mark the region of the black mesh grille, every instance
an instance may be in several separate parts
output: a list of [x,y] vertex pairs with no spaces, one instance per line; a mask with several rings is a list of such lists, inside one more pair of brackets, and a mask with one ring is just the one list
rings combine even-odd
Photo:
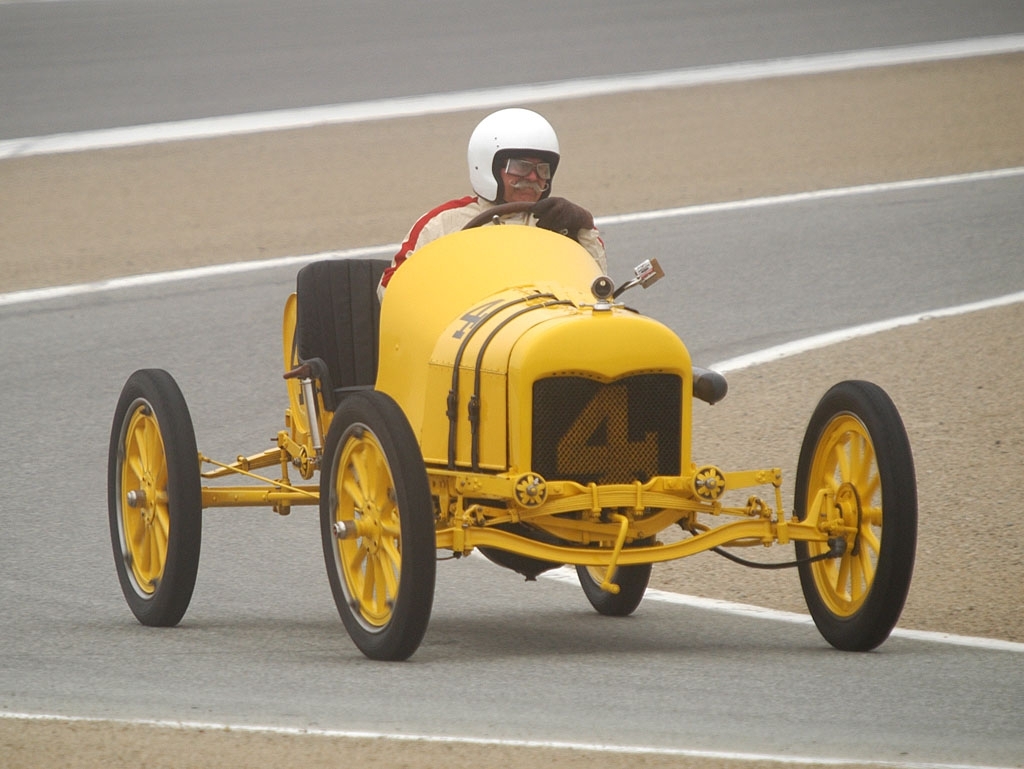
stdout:
[[678,475],[680,470],[681,378],[670,374],[642,374],[606,383],[578,376],[553,377],[534,382],[532,436],[533,470],[549,480],[570,480],[585,484],[592,482],[602,484],[644,481],[655,475]]

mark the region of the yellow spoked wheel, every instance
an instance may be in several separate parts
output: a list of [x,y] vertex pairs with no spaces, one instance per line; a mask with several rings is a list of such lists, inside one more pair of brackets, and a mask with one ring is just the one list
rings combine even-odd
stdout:
[[914,466],[905,428],[893,403],[881,388],[868,382],[851,381],[838,383],[825,394],[810,420],[801,451],[796,478],[795,508],[798,518],[826,522],[832,512],[839,521],[843,543],[840,554],[828,558],[829,546],[824,543],[797,542],[801,584],[809,610],[822,636],[838,649],[863,651],[875,648],[887,638],[900,616],[909,588],[916,548],[917,506]]
[[[822,600],[833,614],[844,617],[852,616],[862,606],[874,580],[880,550],[882,519],[880,479],[872,442],[863,424],[854,416],[847,414],[835,417],[827,426],[817,445],[809,477],[817,481],[812,509],[819,517],[826,512],[819,508],[825,504],[832,504],[840,514],[843,526],[849,532],[845,537],[844,553],[839,557],[815,562],[810,567]],[[829,548],[823,543],[812,543],[807,546],[811,555],[821,554]]]
[[167,502],[167,472],[165,450],[157,421],[150,404],[142,399],[133,403],[124,437],[124,460],[121,464],[121,489],[125,497],[122,503],[120,519],[128,563],[131,569],[132,585],[145,597],[153,596],[163,574],[166,561],[170,520]]
[[359,619],[370,629],[383,628],[391,618],[397,596],[402,564],[402,543],[400,519],[393,492],[393,480],[383,451],[375,435],[366,429],[349,436],[341,448],[336,486],[339,491],[334,517],[335,525],[356,527],[350,538],[342,538],[338,540],[339,563],[347,597],[354,604]]
[[185,401],[171,375],[161,370],[140,370],[128,379],[119,399],[112,428],[108,467],[108,511],[116,568],[125,598],[138,620],[147,625],[177,625],[187,608],[195,585],[201,538],[201,493],[198,458],[192,424]]
[[422,458],[414,435],[403,413],[394,401],[380,392],[368,391],[347,396],[335,413],[325,446],[321,483],[321,531],[328,574],[338,611],[353,641],[369,658],[397,660],[409,657],[418,647],[426,630],[432,606],[436,567],[433,503]]

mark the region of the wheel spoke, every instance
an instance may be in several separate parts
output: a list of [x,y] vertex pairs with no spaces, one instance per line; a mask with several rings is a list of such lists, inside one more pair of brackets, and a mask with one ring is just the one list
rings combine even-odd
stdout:
[[834,478],[841,483],[849,479],[849,467],[848,444],[840,438],[835,444],[833,456],[833,466],[835,470]]
[[845,601],[849,600],[849,593],[848,589],[851,580],[852,556],[846,555],[840,559],[840,564],[836,574],[836,578],[833,587],[835,595],[840,601]]
[[366,606],[372,618],[380,618],[382,610],[385,604],[384,585],[384,573],[381,568],[381,561],[378,555],[374,554],[369,563],[370,568],[367,577],[367,595]]
[[139,432],[139,451],[143,464],[147,469],[151,468],[156,464],[157,448],[159,445],[159,436],[153,428],[153,422],[151,418],[144,417],[140,419]]
[[[363,540],[359,540],[354,547],[348,548],[342,548],[342,556],[349,550],[345,570],[350,577],[361,579],[365,579],[366,563],[369,553]],[[355,593],[355,585],[353,589]]]
[[366,509],[366,496],[354,473],[343,475],[341,486],[342,496],[350,498],[353,502],[355,507],[359,509]]
[[140,525],[137,540],[137,546],[132,549],[133,566],[142,583],[147,581],[144,578],[150,571],[152,567],[152,560],[153,556],[151,539],[147,529],[144,525]]
[[400,570],[400,560],[396,562],[387,551],[383,549],[379,558],[382,595],[385,604],[382,608],[389,613],[398,593]]
[[350,459],[349,470],[353,478],[359,489],[359,499],[365,503],[370,486],[367,465],[367,446],[365,441],[361,441],[357,446],[353,448]]
[[865,586],[865,582],[861,559],[862,558],[858,557],[851,561],[851,572],[849,586],[849,598],[851,603],[855,604],[861,600],[866,593]]
[[145,471],[141,458],[137,450],[137,445],[133,440],[133,445],[128,449],[136,449],[127,451],[127,459],[125,463],[125,467],[131,477],[136,482],[132,485],[136,487],[141,484]]
[[877,552],[863,545],[858,555],[858,559],[861,575],[868,586],[872,582],[875,574],[875,563],[874,556]]
[[858,603],[866,597],[875,579],[876,566],[870,549],[862,544],[857,560],[858,585],[860,589],[857,592],[856,599]]
[[866,526],[861,529],[860,538],[861,553],[866,553],[869,557],[873,555],[877,557],[880,552],[880,538],[875,530]]
[[165,553],[169,543],[170,523],[170,517],[168,508],[164,505],[159,505],[155,508],[151,526],[152,534],[159,547],[160,553]]
[[823,468],[820,481],[821,487],[834,494],[837,489],[839,484],[836,478],[836,471],[835,466],[831,465]]
[[366,567],[362,587],[362,595],[361,602],[364,612],[369,612],[371,617],[378,615],[379,610],[377,594],[378,594],[378,584],[379,562],[376,557],[370,554],[366,562]]
[[876,500],[879,494],[881,487],[881,479],[876,467],[872,466],[873,472],[867,477],[863,483],[857,486],[861,491],[862,503],[867,503]]
[[153,484],[156,489],[166,497],[166,491],[168,484],[168,468],[166,460],[161,451],[160,461],[153,469]]
[[845,436],[845,442],[847,446],[846,452],[848,460],[845,477],[849,481],[856,482],[859,474],[863,466],[863,443],[862,436],[851,427],[847,432]]
[[381,556],[386,565],[385,571],[387,588],[389,595],[393,596],[397,595],[398,589],[398,579],[400,574],[401,564],[401,555],[397,545],[398,543],[393,540],[388,540],[382,544]]
[[870,499],[873,492],[872,487],[877,488],[878,479],[876,459],[870,441],[862,435],[859,441],[862,446],[862,454],[855,480],[856,485],[862,490],[862,494],[866,499]]
[[141,473],[145,468],[147,459],[146,452],[146,448],[144,444],[145,434],[145,421],[144,417],[140,415],[136,415],[132,420],[126,442],[130,453],[133,458],[137,460]]
[[146,535],[146,528],[142,520],[141,516],[133,511],[128,510],[126,513],[125,524],[126,540],[133,557],[137,556],[138,552],[142,547],[144,543]]
[[379,522],[382,540],[387,539],[400,542],[401,538],[401,524],[396,507],[392,506],[389,510],[382,511]]
[[378,507],[382,511],[382,515],[388,509],[390,502],[389,497],[389,493],[392,483],[391,475],[384,456],[378,449],[373,458],[373,474],[371,480],[374,497]]
[[147,539],[151,552],[149,567],[146,573],[147,581],[149,586],[155,588],[158,580],[163,574],[164,568],[166,561],[166,547],[161,545],[160,539],[155,530],[150,528]]

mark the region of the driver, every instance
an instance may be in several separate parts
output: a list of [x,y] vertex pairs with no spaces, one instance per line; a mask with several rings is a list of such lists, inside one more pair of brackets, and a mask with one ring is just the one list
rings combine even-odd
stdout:
[[550,197],[552,180],[560,159],[557,136],[548,121],[536,112],[519,108],[510,108],[491,113],[477,125],[470,137],[467,153],[471,186],[476,194],[448,201],[422,215],[412,227],[381,279],[377,292],[380,299],[392,275],[411,254],[424,245],[446,234],[457,231],[477,215],[500,203],[525,202],[534,204],[527,213],[504,215],[502,222],[534,225],[563,234],[581,244],[593,257],[604,273],[608,270],[605,250],[590,212],[564,198]]

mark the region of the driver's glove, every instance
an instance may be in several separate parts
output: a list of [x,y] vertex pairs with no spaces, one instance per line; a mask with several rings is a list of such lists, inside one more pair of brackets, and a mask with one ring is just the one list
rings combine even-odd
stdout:
[[578,234],[580,230],[590,230],[594,228],[594,220],[592,214],[584,208],[560,197],[548,197],[537,202],[531,209],[531,214],[537,218],[537,226],[546,229],[566,235],[578,242]]

